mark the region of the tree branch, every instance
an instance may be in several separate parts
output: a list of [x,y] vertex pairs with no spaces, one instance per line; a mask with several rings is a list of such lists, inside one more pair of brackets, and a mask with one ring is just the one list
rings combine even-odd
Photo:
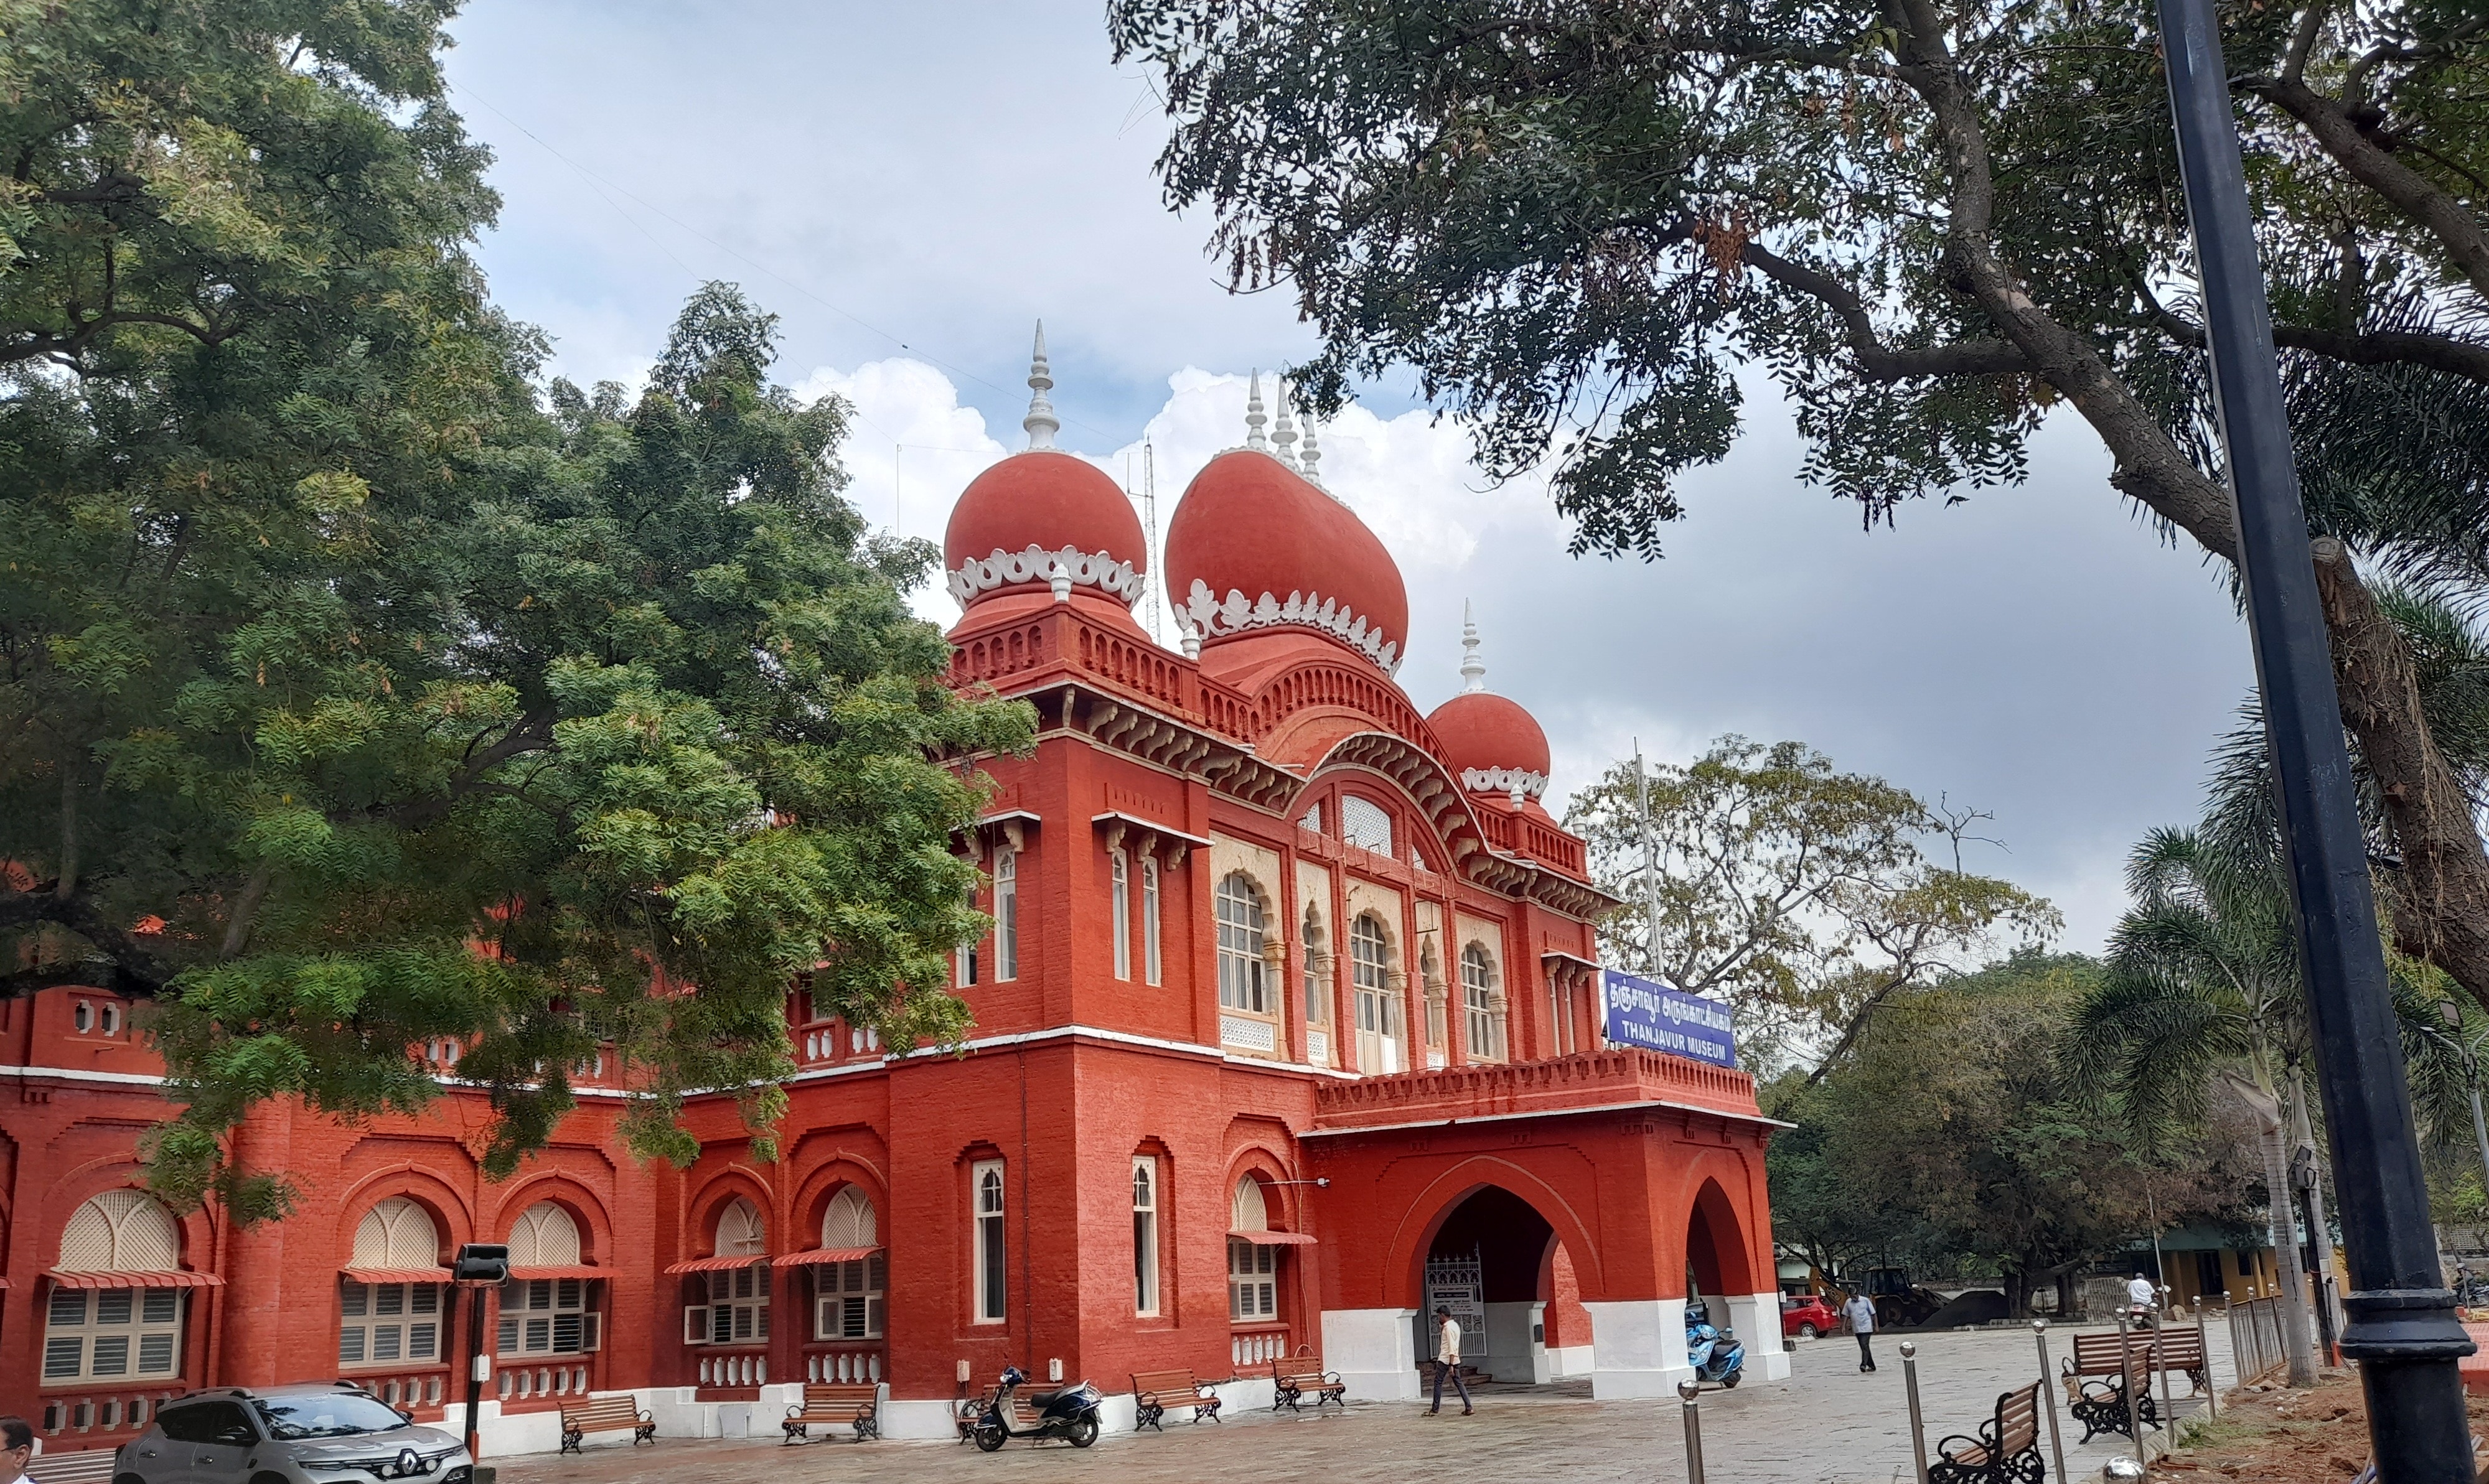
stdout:
[[2294,79],[2253,76],[2242,84],[2300,121],[2319,147],[2351,176],[2435,237],[2476,292],[2489,299],[2489,232],[2455,199],[2399,160],[2360,130],[2341,105]]
[[[0,978],[8,996],[28,994],[49,985],[35,980],[66,973],[74,977],[53,983],[92,984],[144,998],[159,993],[182,968],[140,934],[102,917],[92,899],[82,894],[61,896],[57,880],[39,882],[27,891],[0,894],[0,930],[46,924],[68,929],[108,956],[80,965],[43,966]],[[107,986],[89,977],[101,971],[97,964],[107,965],[115,983]]]
[[1862,370],[1877,381],[1897,381],[1953,375],[2005,375],[2030,372],[2033,364],[2020,349],[2006,341],[1991,339],[1899,350],[1887,347],[1878,336],[1869,310],[1855,292],[1831,275],[1780,256],[1755,241],[1745,243],[1741,259],[1768,278],[1821,302],[1841,320],[1852,353]]

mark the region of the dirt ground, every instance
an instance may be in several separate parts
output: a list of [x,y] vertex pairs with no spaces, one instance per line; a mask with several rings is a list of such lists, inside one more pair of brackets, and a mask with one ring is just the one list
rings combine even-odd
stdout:
[[[2371,1461],[2362,1395],[2353,1371],[2327,1370],[2314,1390],[2296,1392],[2280,1386],[2236,1389],[2223,1394],[2217,1420],[2193,1418],[2181,1425],[2182,1446],[2152,1465],[2153,1477],[2173,1484],[2215,1484],[2219,1475],[2261,1484],[2349,1484]],[[2476,1450],[2489,1433],[2489,1396],[2469,1395],[2469,1412]]]

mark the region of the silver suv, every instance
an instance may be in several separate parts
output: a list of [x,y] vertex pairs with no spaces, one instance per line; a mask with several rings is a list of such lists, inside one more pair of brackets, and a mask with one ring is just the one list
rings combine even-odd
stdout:
[[472,1461],[460,1439],[437,1428],[414,1425],[409,1417],[350,1382],[255,1389],[224,1388],[195,1393],[162,1404],[149,1429],[118,1450],[114,1484],[364,1484],[365,1480],[417,1481],[421,1484],[469,1484]]

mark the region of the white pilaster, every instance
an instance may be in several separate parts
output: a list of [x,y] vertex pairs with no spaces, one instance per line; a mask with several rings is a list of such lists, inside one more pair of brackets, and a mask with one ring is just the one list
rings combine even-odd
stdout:
[[1585,1302],[1591,1319],[1593,1397],[1598,1400],[1647,1399],[1674,1396],[1675,1384],[1692,1376],[1684,1340],[1685,1301],[1681,1298]]
[[1420,1396],[1415,1347],[1415,1308],[1375,1308],[1348,1310],[1325,1310],[1322,1316],[1323,1351],[1325,1363],[1340,1374],[1350,1400],[1416,1400]]
[[1745,1349],[1745,1370],[1749,1381],[1785,1381],[1790,1375],[1790,1357],[1784,1347],[1778,1292],[1732,1298],[1727,1300],[1730,1327]]

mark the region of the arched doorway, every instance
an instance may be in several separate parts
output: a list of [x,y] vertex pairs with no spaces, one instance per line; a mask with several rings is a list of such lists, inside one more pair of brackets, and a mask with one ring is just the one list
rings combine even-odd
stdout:
[[[1447,1305],[1462,1327],[1462,1363],[1498,1382],[1534,1384],[1559,1379],[1550,1354],[1549,1313],[1558,1269],[1570,1272],[1571,1264],[1552,1224],[1525,1199],[1501,1185],[1477,1187],[1447,1212],[1428,1246],[1422,1270],[1415,1343],[1422,1374],[1437,1352],[1434,1310]],[[1581,1311],[1577,1294],[1571,1307],[1582,1334],[1568,1343],[1586,1348],[1588,1343],[1587,1314]]]
[[1759,1266],[1738,1211],[1717,1180],[1705,1178],[1689,1209],[1685,1241],[1687,1312],[1691,1314],[1700,1305],[1711,1325],[1732,1332],[1746,1344],[1748,1371],[1758,1380],[1785,1380],[1789,1362],[1782,1348],[1776,1278]]

